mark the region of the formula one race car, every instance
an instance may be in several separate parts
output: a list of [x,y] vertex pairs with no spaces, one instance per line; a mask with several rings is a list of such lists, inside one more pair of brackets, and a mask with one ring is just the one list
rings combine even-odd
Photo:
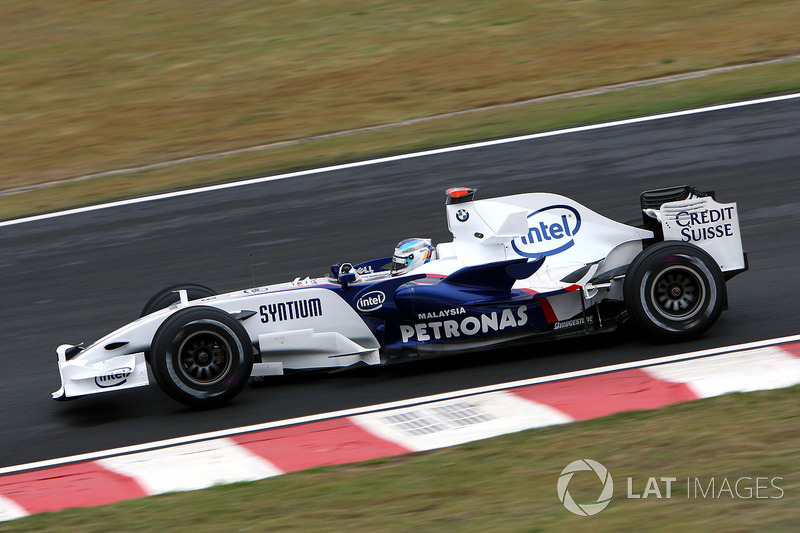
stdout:
[[475,189],[457,188],[447,190],[446,214],[453,241],[434,246],[429,239],[406,239],[397,246],[393,256],[357,264],[337,263],[328,275],[218,295],[206,287],[192,284],[167,287],[146,303],[140,318],[87,347],[62,344],[57,350],[62,386],[52,397],[62,399],[149,384],[148,365],[155,380],[170,397],[193,407],[217,407],[239,394],[251,376],[280,375],[286,370],[319,369],[385,364],[415,357],[488,349],[508,344],[586,335],[613,330],[629,319],[654,336],[669,341],[693,339],[713,325],[727,305],[726,280],[746,269],[736,204],[719,204],[711,194],[686,186],[646,192],[641,195],[643,223],[639,228],[612,221],[561,195],[532,193],[475,201]]

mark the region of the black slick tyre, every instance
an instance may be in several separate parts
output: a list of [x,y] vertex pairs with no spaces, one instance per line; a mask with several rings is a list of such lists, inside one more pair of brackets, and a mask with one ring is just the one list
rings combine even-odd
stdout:
[[161,290],[151,297],[145,305],[140,315],[142,317],[150,314],[161,309],[165,309],[171,305],[180,301],[180,294],[176,291],[186,290],[189,301],[216,295],[217,293],[212,289],[203,285],[191,283],[182,283],[169,286]]
[[240,322],[224,311],[206,306],[197,306],[179,310],[167,319],[158,329],[153,340],[150,353],[151,370],[157,383],[170,397],[193,408],[211,408],[223,405],[236,396],[248,382],[253,364],[253,349],[249,336]]
[[726,300],[726,287],[724,277],[716,261],[705,251],[693,244],[673,241],[666,241],[652,245],[640,253],[631,264],[624,280],[624,298],[627,309],[635,322],[647,332],[662,340],[673,341],[684,341],[698,337],[712,326],[720,316]]

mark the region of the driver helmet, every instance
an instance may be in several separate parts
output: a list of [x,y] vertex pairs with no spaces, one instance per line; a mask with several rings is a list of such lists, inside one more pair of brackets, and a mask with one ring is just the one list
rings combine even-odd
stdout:
[[430,261],[435,258],[436,252],[435,248],[432,244],[431,239],[415,238],[409,238],[403,240],[397,244],[392,257],[392,273],[395,274],[404,271],[410,271]]

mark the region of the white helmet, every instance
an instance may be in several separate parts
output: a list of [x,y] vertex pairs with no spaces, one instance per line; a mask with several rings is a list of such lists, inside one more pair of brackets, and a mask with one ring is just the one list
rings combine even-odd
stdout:
[[392,259],[392,273],[398,273],[403,270],[408,271],[412,270],[430,261],[435,258],[436,252],[435,248],[432,244],[431,239],[413,238],[407,238],[398,243],[394,251]]

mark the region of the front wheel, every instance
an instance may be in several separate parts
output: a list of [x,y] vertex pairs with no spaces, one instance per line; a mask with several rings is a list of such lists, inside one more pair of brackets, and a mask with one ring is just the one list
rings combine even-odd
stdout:
[[212,307],[198,306],[180,310],[168,318],[160,327],[156,333],[151,347],[150,360],[153,375],[161,388],[172,398],[193,408],[213,408],[227,403],[241,391],[249,379],[253,363],[253,349],[248,335],[243,326],[228,313]]
[[146,316],[154,312],[168,307],[180,301],[179,290],[187,290],[187,296],[190,301],[216,295],[217,293],[212,289],[203,285],[192,283],[182,283],[167,287],[158,292],[150,298],[141,312],[140,317]]
[[650,246],[637,256],[629,268],[624,284],[624,299],[629,312],[634,320],[646,331],[664,340],[681,341],[696,338],[710,328],[720,316],[726,299],[726,289],[724,277],[715,260],[702,249],[692,244],[672,241],[667,241]]

